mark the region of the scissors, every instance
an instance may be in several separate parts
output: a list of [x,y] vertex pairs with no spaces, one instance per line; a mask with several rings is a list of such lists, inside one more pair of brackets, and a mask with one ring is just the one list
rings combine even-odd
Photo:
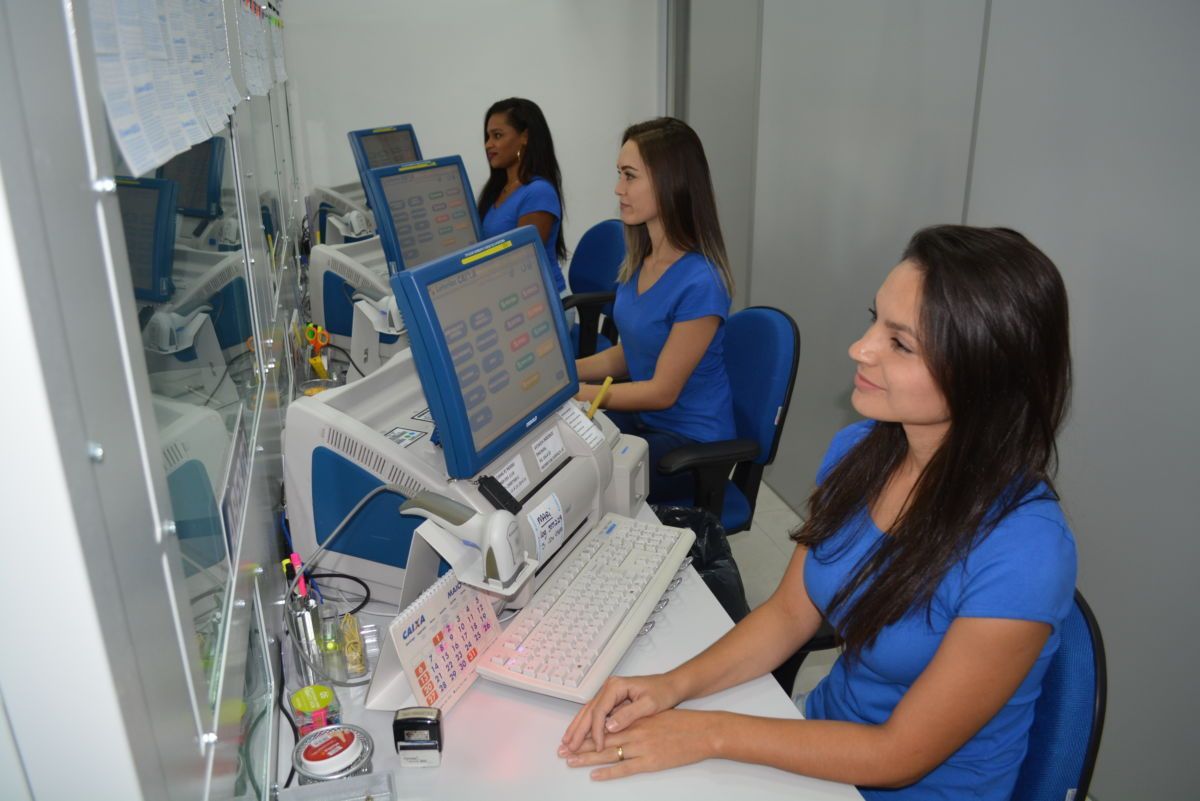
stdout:
[[327,331],[321,326],[316,325],[310,322],[305,329],[305,339],[313,348],[314,355],[319,355],[321,350],[330,343],[330,337]]

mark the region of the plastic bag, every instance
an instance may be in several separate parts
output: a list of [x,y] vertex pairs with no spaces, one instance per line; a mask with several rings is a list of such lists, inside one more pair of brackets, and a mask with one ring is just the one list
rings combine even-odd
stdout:
[[692,564],[725,610],[736,623],[749,614],[749,608],[739,570],[732,554],[726,533],[719,519],[706,509],[656,505],[651,507],[664,525],[691,529],[695,533],[696,539],[689,553],[693,560]]

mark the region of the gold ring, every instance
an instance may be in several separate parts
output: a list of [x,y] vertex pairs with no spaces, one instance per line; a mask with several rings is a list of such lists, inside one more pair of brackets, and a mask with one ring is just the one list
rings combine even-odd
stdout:
[[623,761],[624,757],[623,747],[618,745],[617,750],[617,761]]

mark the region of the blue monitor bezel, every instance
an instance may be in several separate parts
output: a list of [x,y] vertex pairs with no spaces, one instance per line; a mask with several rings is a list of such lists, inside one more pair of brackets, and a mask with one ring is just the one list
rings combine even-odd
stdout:
[[158,193],[155,215],[154,238],[152,245],[151,282],[153,287],[147,288],[134,286],[134,294],[137,299],[155,302],[165,302],[173,296],[175,289],[172,276],[173,266],[178,185],[175,181],[156,178],[135,178],[119,175],[116,180],[118,186],[130,186],[142,189],[152,189]]
[[[204,143],[210,147],[206,193],[206,208],[196,208],[177,206],[176,211],[183,216],[207,219],[217,219],[223,215],[223,210],[220,205],[222,180],[224,171],[224,156],[225,140],[218,136],[213,136]],[[164,176],[165,164],[156,169],[155,176],[160,179],[167,180]]]
[[[578,379],[564,313],[556,293],[545,250],[536,229],[531,226],[523,226],[416,268],[393,275],[391,285],[408,330],[412,355],[429,408],[439,432],[448,474],[451,478],[465,479],[474,477],[578,392]],[[429,285],[523,245],[534,247],[568,378],[564,387],[540,404],[481,449],[476,450],[464,401],[446,342],[429,294]]]
[[403,261],[393,220],[387,212],[388,204],[382,188],[381,179],[405,172],[454,166],[458,168],[463,186],[466,203],[477,242],[468,249],[474,249],[482,237],[481,226],[465,166],[460,156],[449,156],[434,159],[371,169],[364,176],[363,184],[370,205],[374,212],[376,227],[387,262],[389,273],[395,275],[409,268]]
[[362,141],[365,137],[394,131],[407,131],[411,136],[414,148],[415,157],[414,162],[423,160],[419,142],[412,124],[396,124],[349,131],[347,135],[351,146],[352,152],[361,181],[370,167]]

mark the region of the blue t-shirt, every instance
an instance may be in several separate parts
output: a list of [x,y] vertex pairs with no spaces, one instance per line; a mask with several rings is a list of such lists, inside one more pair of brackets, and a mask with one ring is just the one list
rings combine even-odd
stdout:
[[[852,664],[843,656],[807,698],[805,712],[807,718],[882,724],[932,659],[952,621],[959,617],[1018,619],[1050,623],[1054,628],[1033,667],[1007,704],[953,755],[915,784],[899,789],[860,788],[866,799],[1009,799],[1023,758],[1043,675],[1060,642],[1059,627],[1072,607],[1076,573],[1076,546],[1060,507],[1045,485],[1040,485],[943,578],[933,597],[929,622],[924,607],[913,610],[900,621],[883,629],[874,643]],[[804,569],[805,588],[824,615],[836,591],[852,576],[862,559],[886,536],[874,525],[865,506],[853,521],[831,538],[810,551]],[[867,420],[844,429],[834,438],[817,476],[822,482],[832,468],[875,424]],[[830,622],[836,629],[844,607]]]
[[732,394],[723,355],[724,327],[731,301],[716,267],[698,253],[687,253],[670,266],[654,285],[640,295],[637,288],[640,269],[626,282],[618,286],[614,306],[614,317],[623,347],[630,378],[636,382],[653,378],[658,359],[673,324],[711,316],[719,317],[721,322],[704,355],[685,384],[674,405],[666,409],[639,413],[642,422],[649,427],[676,433],[697,442],[709,442],[734,438]]
[[562,212],[560,199],[552,184],[544,178],[535,177],[527,184],[521,185],[498,206],[494,205],[487,211],[481,221],[482,234],[485,239],[502,234],[517,228],[520,217],[536,212],[547,212],[555,218],[548,239],[543,244],[551,269],[556,291],[560,294],[565,290],[566,284],[555,251],[560,229]]

